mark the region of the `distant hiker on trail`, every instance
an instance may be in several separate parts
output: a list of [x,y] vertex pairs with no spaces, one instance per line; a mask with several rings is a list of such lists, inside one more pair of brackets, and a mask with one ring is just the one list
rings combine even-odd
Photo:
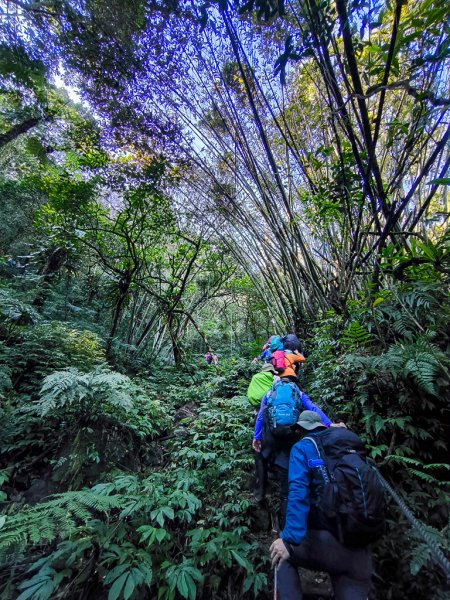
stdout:
[[259,359],[265,362],[269,362],[270,359],[272,354],[270,347],[271,339],[279,336],[270,336],[267,341],[263,346],[263,351],[259,356],[254,358],[252,362],[256,363]]
[[344,428],[326,428],[316,412],[306,410],[301,413],[297,422],[298,429],[308,435],[292,447],[289,464],[289,493],[285,525],[278,538],[270,547],[272,566],[277,569],[276,586],[276,596],[278,600],[302,600],[302,590],[297,568],[301,566],[308,569],[325,571],[330,574],[336,600],[366,600],[371,586],[372,566],[370,543],[380,537],[384,529],[384,499],[383,490],[375,472],[365,461],[364,445],[357,435]]
[[204,358],[208,365],[215,364],[213,365],[217,367],[218,363],[218,356],[213,352],[208,351],[207,354],[205,354]]
[[274,383],[270,391],[263,396],[255,425],[252,447],[256,454],[255,463],[257,478],[257,485],[254,493],[256,501],[262,501],[265,496],[267,481],[267,472],[268,462],[276,467],[280,483],[280,525],[284,523],[288,486],[288,468],[290,451],[294,443],[298,442],[298,434],[293,431],[292,427],[297,421],[300,412],[305,408],[316,412],[321,423],[326,427],[331,426],[331,420],[310,399],[305,393],[301,391],[297,384],[290,381],[281,379]]

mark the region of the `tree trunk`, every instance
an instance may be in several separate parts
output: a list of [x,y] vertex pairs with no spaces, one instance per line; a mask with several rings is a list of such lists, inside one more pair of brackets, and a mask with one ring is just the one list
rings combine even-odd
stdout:
[[51,114],[46,116],[41,116],[27,119],[21,123],[14,125],[10,130],[5,133],[0,135],[0,148],[1,148],[21,135],[27,132],[39,124],[53,120],[54,117]]
[[131,276],[127,273],[119,283],[119,296],[116,303],[114,307],[112,323],[111,328],[109,334],[107,338],[106,349],[106,356],[111,359],[111,352],[113,339],[116,333],[119,323],[122,312],[123,307],[129,291],[131,282]]
[[175,366],[178,367],[182,364],[182,355],[181,350],[179,346],[176,334],[174,330],[174,326],[175,316],[173,312],[171,312],[168,317],[168,321],[167,321],[169,333],[171,338],[173,355],[174,357]]

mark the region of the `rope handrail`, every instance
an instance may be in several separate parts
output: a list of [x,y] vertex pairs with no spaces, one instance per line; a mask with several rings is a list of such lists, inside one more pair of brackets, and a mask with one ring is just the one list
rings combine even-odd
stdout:
[[450,562],[435,542],[423,523],[418,520],[404,501],[381,474],[377,468],[373,467],[382,485],[396,503],[402,513],[413,528],[417,531],[424,542],[428,547],[432,556],[435,561],[441,568],[444,572],[449,582],[450,582]]

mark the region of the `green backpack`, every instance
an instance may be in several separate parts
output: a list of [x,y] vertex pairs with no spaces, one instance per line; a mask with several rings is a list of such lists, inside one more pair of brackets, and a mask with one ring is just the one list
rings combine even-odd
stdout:
[[247,391],[247,396],[251,405],[255,406],[259,406],[264,395],[272,388],[274,377],[273,373],[265,371],[263,371],[254,375],[252,378]]

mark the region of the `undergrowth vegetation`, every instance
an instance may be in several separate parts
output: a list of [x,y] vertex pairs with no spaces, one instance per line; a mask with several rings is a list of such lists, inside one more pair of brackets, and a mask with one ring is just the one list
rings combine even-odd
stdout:
[[[2,420],[0,443],[2,448],[0,540],[2,600],[44,600],[54,598],[126,600],[150,597],[163,600],[220,598],[269,598],[271,586],[267,547],[270,541],[270,516],[252,498],[251,411],[245,393],[250,377],[260,368],[245,358],[222,358],[218,369],[205,365],[193,354],[181,369],[139,362],[129,375],[124,372],[124,362],[107,364],[102,337],[72,322],[49,320],[35,313],[27,293],[5,285],[1,290],[5,301],[0,315]],[[329,311],[309,330],[307,367],[300,376],[309,395],[334,419],[341,419],[365,439],[371,457],[424,524],[437,547],[446,553],[449,548],[448,509],[449,468],[447,454],[448,420],[450,312],[447,291],[435,282],[418,281],[360,296],[345,315]],[[376,545],[375,598],[397,598],[413,593],[417,599],[445,597],[443,577],[418,533],[409,527],[395,506],[390,504],[387,535]]]
[[266,552],[261,550],[262,536],[252,530],[251,473],[251,419],[245,390],[251,370],[247,361],[230,361],[226,375],[214,375],[206,369],[191,373],[162,368],[155,377],[145,372],[132,379],[105,365],[100,340],[86,331],[79,331],[62,322],[13,324],[4,316],[3,325],[6,378],[1,445],[5,469],[1,471],[3,510],[1,521],[2,598],[37,599],[74,597],[119,599],[157,597],[162,599],[227,597],[255,597],[268,588]]
[[[157,598],[221,597],[225,581],[232,590],[242,589],[242,597],[251,589],[251,598],[267,585],[267,577],[257,568],[265,566],[259,543],[250,530],[248,469],[251,461],[248,450],[249,432],[244,416],[248,411],[246,399],[239,396],[228,402],[211,398],[211,390],[204,388],[195,414],[185,409],[165,447],[161,449],[160,464],[141,475],[115,470],[93,487],[58,494],[13,516],[7,516],[3,526],[1,548],[18,567],[20,574],[21,558],[35,554],[35,562],[25,561],[27,573],[18,586],[22,593],[18,598],[65,597],[66,591],[76,585],[78,597],[100,597],[107,589],[109,598],[148,597],[149,591]],[[43,549],[51,550],[42,558]]]
[[[450,469],[448,462],[450,369],[449,344],[450,340],[448,292],[435,282],[414,281],[405,283],[399,287],[373,294],[369,305],[366,296],[352,303],[350,317],[345,317],[330,313],[312,331],[313,344],[306,374],[306,385],[312,396],[321,398],[332,416],[343,420],[363,437],[369,449],[369,454],[422,521],[426,524],[436,546],[446,553],[450,548],[449,516],[448,512]],[[434,578],[432,598],[440,598],[441,572],[431,559],[430,550],[409,526],[396,508],[391,508],[389,534],[382,539],[377,548],[379,584],[388,598],[399,598],[409,594],[421,597]]]

